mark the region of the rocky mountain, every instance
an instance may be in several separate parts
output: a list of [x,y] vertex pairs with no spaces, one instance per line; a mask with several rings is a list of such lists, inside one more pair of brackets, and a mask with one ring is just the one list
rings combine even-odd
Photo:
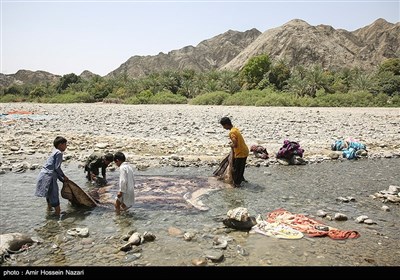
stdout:
[[363,69],[373,69],[385,59],[400,56],[400,23],[393,24],[381,19],[376,20],[372,24],[351,32],[341,29],[334,29],[333,27],[326,25],[313,26],[302,20],[295,19],[279,27],[267,30],[256,39],[249,45],[237,56],[219,69],[225,69],[234,70],[239,69],[253,56],[266,53],[270,55],[271,59],[285,59],[291,66],[300,65],[306,66],[317,63],[327,68],[359,67]]
[[36,84],[49,82],[50,83],[55,82],[59,81],[58,80],[61,76],[50,73],[49,72],[41,71],[20,70],[13,74],[0,74],[0,86],[5,87],[6,87],[12,84]]
[[[267,30],[263,33],[254,28],[243,32],[230,30],[224,33],[203,41],[196,46],[187,46],[180,49],[151,56],[133,56],[116,69],[104,77],[112,77],[123,75],[136,78],[144,76],[154,72],[169,70],[193,69],[197,71],[206,71],[214,69],[225,70],[238,70],[253,56],[266,53],[270,56],[272,60],[285,59],[290,66],[320,64],[326,68],[359,67],[366,70],[373,69],[387,58],[400,57],[400,23],[390,23],[383,19],[378,19],[371,24],[351,32],[341,29],[336,29],[328,25],[321,25],[313,26],[300,19],[294,19],[279,27]],[[19,70],[16,74],[0,74],[0,87],[8,86],[14,83],[19,84],[29,83],[33,84],[56,81],[61,77],[44,71]],[[84,79],[89,79],[97,74],[84,70],[80,76]]]
[[381,61],[386,58],[400,57],[400,22],[393,24],[388,22],[383,19],[378,19],[372,24],[352,32],[361,42],[363,46],[356,56],[357,59],[367,61],[374,66]]
[[92,72],[88,70],[84,70],[79,76],[84,80],[89,80],[94,77],[96,76],[100,76],[99,75]]
[[221,68],[235,57],[262,33],[254,28],[243,32],[230,30],[224,33],[203,41],[199,43],[196,47],[191,46],[187,46],[178,50],[171,51],[166,54],[162,53],[152,56],[134,56],[130,58],[118,68],[107,75],[107,77],[113,77],[126,74],[130,77],[141,77],[156,71],[173,70],[192,69],[198,71],[204,71]]
[[8,74],[10,75],[0,73],[0,87],[7,87],[13,84],[22,84],[22,82],[20,81],[16,81],[13,77],[14,74]]

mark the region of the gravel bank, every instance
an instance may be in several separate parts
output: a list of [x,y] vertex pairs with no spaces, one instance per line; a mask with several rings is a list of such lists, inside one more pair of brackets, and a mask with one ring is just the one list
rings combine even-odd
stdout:
[[366,144],[369,152],[368,158],[400,157],[400,108],[317,108],[271,107],[204,106],[182,105],[129,105],[96,103],[92,104],[58,104],[2,103],[0,113],[5,114],[14,110],[29,111],[34,115],[1,115],[0,172],[39,168],[52,149],[52,141],[58,134],[68,138],[69,144],[64,156],[64,160],[83,162],[94,151],[112,152],[121,151],[127,155],[129,161],[139,169],[164,165],[181,166],[195,166],[216,165],[229,152],[227,132],[219,124],[219,119],[224,116],[230,116],[234,124],[241,130],[248,145],[258,144],[267,148],[271,158],[267,160],[260,160],[251,155],[248,160],[248,165],[261,166],[276,164],[275,155],[286,139],[298,141],[305,150],[304,158],[310,163],[332,160],[330,146],[335,140],[352,137]]

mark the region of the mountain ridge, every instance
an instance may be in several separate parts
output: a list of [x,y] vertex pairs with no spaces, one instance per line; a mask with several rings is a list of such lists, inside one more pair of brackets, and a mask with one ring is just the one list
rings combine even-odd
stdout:
[[[269,55],[272,60],[284,59],[292,67],[298,65],[308,66],[314,64],[319,64],[325,68],[357,67],[366,70],[372,70],[384,60],[390,58],[400,57],[400,22],[394,23],[388,22],[384,19],[380,18],[370,24],[352,31],[348,31],[344,29],[336,29],[329,25],[321,24],[313,26],[301,19],[293,19],[280,26],[261,32],[255,28],[244,31],[229,30],[223,33],[202,41],[195,46],[190,45],[165,53],[161,52],[156,55],[148,55],[144,56],[134,55],[103,77],[110,78],[125,75],[130,78],[139,78],[159,71],[191,69],[202,72],[213,70],[231,70],[236,71],[242,68],[251,57],[265,53]],[[43,71],[33,71],[21,69],[14,74],[0,74],[0,86],[8,86],[12,84],[36,84],[56,81],[62,76]],[[85,69],[80,75],[84,79],[89,79],[94,76],[100,76]]]

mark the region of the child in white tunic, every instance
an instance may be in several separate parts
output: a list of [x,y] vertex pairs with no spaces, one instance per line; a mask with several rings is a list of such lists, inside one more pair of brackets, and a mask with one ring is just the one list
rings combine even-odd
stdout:
[[135,183],[134,178],[134,173],[132,168],[126,161],[125,155],[121,152],[117,152],[114,156],[114,161],[116,165],[120,168],[119,189],[116,200],[115,205],[116,212],[118,213],[122,210],[126,210],[131,207],[134,203],[134,187]]

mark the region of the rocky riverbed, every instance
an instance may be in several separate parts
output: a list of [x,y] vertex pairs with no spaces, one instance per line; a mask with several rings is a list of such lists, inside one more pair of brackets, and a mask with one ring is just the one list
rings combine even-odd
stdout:
[[122,151],[128,156],[128,160],[139,169],[169,165],[177,167],[216,165],[229,150],[227,133],[219,124],[219,119],[224,116],[230,116],[234,124],[241,130],[248,145],[258,144],[266,147],[271,158],[267,161],[250,156],[248,160],[248,166],[259,166],[277,163],[274,157],[286,138],[298,142],[305,150],[304,157],[310,164],[335,158],[329,146],[336,140],[352,137],[367,145],[369,158],[388,158],[400,156],[400,108],[314,108],[193,106],[189,105],[149,105],[93,104],[50,104],[8,103],[0,105],[0,114],[6,114],[13,111],[27,111],[33,114],[10,114],[1,116],[0,161],[0,172],[4,173],[8,171],[21,172],[26,169],[34,169],[41,166],[51,151],[54,138],[58,135],[66,137],[69,144],[64,156],[65,161],[82,163],[94,151],[111,152]]

